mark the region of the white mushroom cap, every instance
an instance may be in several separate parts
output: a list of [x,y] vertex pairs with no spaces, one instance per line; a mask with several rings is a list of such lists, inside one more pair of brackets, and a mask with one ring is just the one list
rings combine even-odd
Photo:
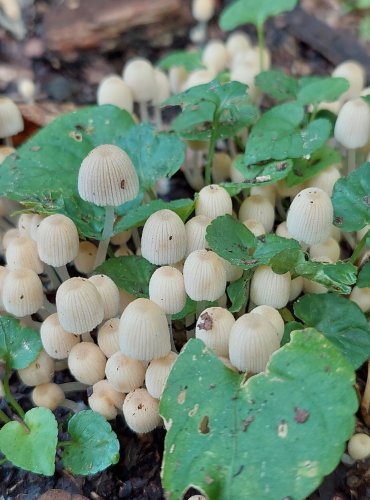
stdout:
[[205,46],[203,50],[202,57],[202,61],[205,66],[215,73],[218,73],[222,71],[227,67],[228,61],[228,54],[224,42],[220,40],[210,40]]
[[170,97],[170,83],[168,78],[166,74],[161,70],[155,67],[154,71],[155,83],[155,93],[152,101],[154,105],[159,106],[165,100]]
[[195,212],[196,216],[201,215],[207,216],[212,220],[221,215],[232,214],[232,199],[228,192],[221,186],[214,184],[212,184],[201,189],[197,198],[195,208]]
[[212,166],[212,178],[215,185],[219,183],[227,180],[230,176],[231,162],[232,162],[231,158],[228,153],[222,152],[216,152],[213,159]]
[[370,288],[368,287],[358,288],[360,287],[355,286],[352,290],[352,291],[349,297],[351,301],[355,302],[360,308],[364,313],[366,313],[370,311]]
[[35,405],[39,407],[44,407],[49,409],[53,411],[62,404],[65,399],[65,395],[62,389],[59,385],[49,382],[51,383],[46,383],[40,384],[35,387],[32,392],[32,399]]
[[169,69],[169,76],[168,74],[169,79],[170,89],[172,94],[176,94],[180,93],[186,80],[188,76],[188,74],[184,68],[180,66],[174,66]]
[[108,319],[112,318],[118,314],[119,308],[119,290],[117,286],[111,278],[107,276],[102,274],[91,276],[88,280],[93,283],[102,299],[104,311],[104,319]]
[[73,262],[75,266],[77,271],[84,274],[89,274],[93,271],[96,258],[97,251],[97,247],[91,242],[86,240],[79,243],[79,248],[78,253]]
[[237,266],[232,264],[228,261],[224,259],[221,257],[219,257],[223,264],[225,269],[226,275],[226,281],[228,282],[232,282],[237,280],[241,277],[243,273],[243,269]]
[[148,299],[142,298],[138,298],[129,304],[123,312],[121,317],[119,326],[120,348],[123,354],[134,359],[149,361],[157,358],[166,356],[171,350],[169,330],[165,313],[162,311],[158,305]]
[[250,314],[245,314],[238,318],[231,329],[229,341],[229,356],[231,363],[241,371],[256,373],[264,371],[271,354],[279,348],[279,340],[276,334],[276,330],[270,322],[259,314],[248,313]]
[[251,281],[250,292],[251,300],[257,305],[267,305],[279,309],[283,307],[288,303],[290,291],[291,277],[289,272],[282,274],[274,273],[270,266],[259,266],[254,273]]
[[306,184],[307,187],[317,187],[324,190],[327,194],[331,197],[334,185],[337,181],[337,180],[341,178],[341,174],[336,166],[333,165],[326,168],[307,181]]
[[198,69],[200,70],[195,70],[190,73],[189,74],[184,84],[183,83],[182,91],[185,91],[193,87],[211,82],[215,76],[214,72],[208,69]]
[[111,318],[101,325],[98,330],[97,341],[100,348],[108,359],[111,356],[115,353],[119,351],[119,318]]
[[159,400],[155,399],[149,394],[147,390],[143,388],[139,388],[127,395],[123,404],[123,414],[127,424],[130,429],[137,433],[147,433],[153,430],[161,424],[162,420],[159,414]]
[[[248,85],[248,94],[254,103],[261,94],[260,90],[255,84],[255,78],[259,72],[259,63],[255,66],[251,66],[246,64],[240,63],[236,64],[234,60],[233,63],[230,76],[231,81],[237,81],[244,84]],[[238,59],[238,54],[235,58],[235,60]]]
[[215,0],[192,0],[192,14],[194,18],[199,22],[207,22],[213,17],[215,10]]
[[163,209],[152,214],[145,223],[143,228],[141,242],[141,253],[143,257],[153,264],[160,265],[174,264],[179,261],[184,257],[186,249],[186,236],[185,225],[179,216],[174,212],[167,209]]
[[34,99],[36,91],[36,87],[34,82],[29,78],[23,78],[17,81],[17,89],[19,93],[23,100],[27,103],[32,103]]
[[243,223],[254,235],[256,237],[263,235],[267,232],[266,231],[262,223],[254,219],[248,219],[244,221],[243,222]]
[[33,214],[30,224],[29,229],[30,236],[36,243],[37,241],[37,232],[40,224],[42,220],[43,220],[47,217],[46,215],[38,214]]
[[125,394],[120,393],[114,389],[108,380],[101,380],[93,385],[92,390],[93,390],[92,394],[88,397],[88,402],[91,409],[104,416],[107,420],[111,420],[117,417],[117,409],[121,408],[125,398]]
[[10,137],[19,133],[24,130],[24,124],[22,116],[16,104],[10,99],[6,97],[0,97],[0,138],[5,138]]
[[41,384],[45,384],[51,382],[53,378],[55,369],[55,361],[42,349],[37,358],[27,367],[23,369],[18,369],[18,374],[20,378],[25,385],[32,386],[36,386]]
[[42,284],[38,276],[33,270],[24,268],[20,268],[8,271],[4,281],[2,299],[6,311],[18,317],[23,317],[37,312],[42,307],[44,299]]
[[122,78],[117,75],[109,75],[100,82],[97,91],[97,101],[98,105],[111,104],[126,110],[131,114],[133,110],[133,98],[132,93],[129,87]]
[[183,272],[186,292],[191,299],[197,301],[207,300],[212,301],[216,300],[224,294],[226,286],[226,273],[225,268],[221,260],[215,252],[204,250],[196,250],[189,255],[185,260]]
[[136,389],[143,385],[145,377],[145,367],[142,361],[128,357],[120,352],[115,352],[107,361],[105,372],[106,377],[114,389],[122,393],[127,393]]
[[56,267],[63,266],[74,259],[77,256],[79,248],[79,238],[77,229],[73,221],[64,215],[60,214],[55,214],[45,218],[41,221],[37,231],[36,239],[38,252],[41,260],[50,265]]
[[166,315],[170,315],[178,313],[184,308],[186,301],[186,296],[184,280],[182,273],[174,267],[168,266],[164,266],[157,269],[152,275],[149,282],[149,298],[159,306],[164,311]]
[[6,274],[7,276],[8,271],[4,266],[0,266],[0,311],[4,310],[5,308],[3,302],[3,291],[5,280]]
[[311,246],[309,252],[310,258],[313,258],[323,256],[329,258],[333,262],[337,262],[339,259],[341,250],[339,244],[334,238],[330,237],[328,239],[318,244]]
[[253,195],[259,195],[263,197],[268,199],[272,205],[273,206],[275,206],[276,196],[276,189],[275,184],[270,184],[272,185],[256,185],[251,187],[250,194]]
[[31,236],[31,229],[32,219],[34,214],[28,213],[21,213],[18,219],[17,226],[19,231],[19,235],[23,237],[27,237],[30,238]]
[[228,357],[229,351],[229,338],[231,329],[235,322],[235,318],[227,309],[220,307],[211,307],[204,310],[199,316],[196,324],[195,333],[196,338],[200,339],[219,356]]
[[352,60],[348,60],[343,62],[336,67],[332,73],[332,76],[337,77],[341,77],[347,79],[350,85],[349,89],[341,95],[340,100],[341,102],[345,102],[349,99],[355,98],[359,96],[365,85],[366,73],[364,68],[359,62]]
[[333,220],[333,207],[330,198],[327,193],[319,188],[308,188],[301,191],[294,199],[290,207],[287,217],[287,227],[290,234],[299,241],[302,241],[309,245],[314,245],[326,240],[329,237]]
[[83,160],[80,167],[78,177],[78,192],[82,199],[93,203],[99,206],[118,206],[135,198],[139,191],[139,180],[134,166],[130,158],[126,152],[117,146],[110,144],[104,144],[93,149]]
[[114,252],[114,256],[116,257],[132,255],[134,254],[130,248],[125,244],[123,245],[122,245]]
[[11,229],[6,230],[2,237],[2,247],[5,252],[10,242],[11,241],[15,238],[19,237],[20,236],[19,229],[15,228],[11,228]]
[[92,385],[99,381],[104,379],[105,375],[105,371],[106,359],[103,352],[101,350],[97,345],[91,342],[82,342],[77,344],[72,348],[68,357],[68,366],[71,373],[77,381],[88,385]]
[[186,222],[185,226],[187,242],[185,255],[186,257],[192,252],[196,250],[205,249],[208,245],[206,238],[206,230],[212,219],[204,215],[198,215],[193,217]]
[[41,340],[44,348],[48,355],[55,359],[59,359],[59,360],[67,358],[73,346],[80,342],[80,337],[65,331],[60,324],[58,314],[55,313],[48,316],[41,325],[40,332]]
[[348,452],[351,457],[355,460],[362,460],[366,458],[370,455],[370,436],[364,433],[355,433],[351,438],[348,443]]
[[44,266],[39,257],[36,243],[31,238],[20,236],[11,240],[6,250],[6,258],[8,269],[10,270],[18,268],[27,268],[32,270],[38,274],[42,274]]
[[259,221],[263,226],[267,233],[271,231],[273,227],[275,218],[275,212],[274,207],[271,203],[268,198],[260,195],[251,195],[245,199],[240,207],[239,212],[239,220],[243,221],[249,219],[253,219]]
[[104,309],[103,302],[99,293],[95,286],[88,279],[77,277],[68,279],[60,285],[57,291],[56,298],[56,305],[60,323],[64,329],[68,332],[79,334],[90,331],[103,321],[104,315]]
[[147,59],[141,58],[136,58],[127,62],[123,70],[123,78],[124,80],[131,90],[135,102],[147,102],[152,100],[155,95],[156,90],[154,69],[151,63]]
[[292,301],[296,299],[301,293],[303,289],[303,286],[304,282],[302,276],[297,276],[297,277],[291,280],[291,285],[290,290],[289,301]]
[[339,112],[335,125],[334,132],[335,139],[342,145],[349,149],[356,149],[365,146],[369,140],[370,136],[370,108],[367,102],[364,99],[360,98],[353,99],[345,103]]
[[151,361],[146,371],[145,376],[145,384],[147,389],[149,393],[153,398],[160,399],[162,395],[164,388],[173,365],[177,358],[177,353],[171,352],[165,357],[161,358]]
[[232,59],[236,56],[237,53],[241,52],[243,53],[251,48],[251,41],[249,36],[245,33],[241,31],[235,31],[228,36],[226,42],[226,49],[229,55],[229,58]]
[[[252,46],[246,50],[242,52],[240,51],[236,53],[232,60],[232,71],[239,67],[243,67],[249,70],[251,73],[258,74],[260,70],[260,50],[258,46]],[[271,66],[271,56],[270,52],[266,46],[262,51],[263,63],[264,67],[267,71]]]
[[135,296],[120,288],[119,291],[120,301],[119,310],[119,314],[123,314],[122,313],[130,303],[137,299],[136,298]]
[[273,307],[266,305],[261,305],[252,309],[251,313],[258,314],[262,315],[265,319],[269,320],[276,330],[279,342],[280,342],[284,334],[284,321],[278,310]]

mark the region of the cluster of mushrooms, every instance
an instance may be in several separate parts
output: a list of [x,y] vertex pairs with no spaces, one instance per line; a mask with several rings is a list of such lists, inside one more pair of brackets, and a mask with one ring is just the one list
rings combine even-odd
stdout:
[[[233,165],[236,155],[235,146],[220,143],[214,161],[212,174],[214,184],[202,186],[202,169],[207,143],[188,143],[195,155],[189,155],[183,172],[199,189],[194,216],[185,223],[176,213],[168,209],[158,210],[147,219],[141,233],[129,230],[112,236],[115,219],[115,207],[135,198],[139,191],[139,180],[131,160],[125,151],[112,144],[97,146],[81,163],[78,180],[78,190],[82,199],[105,208],[106,218],[101,242],[81,241],[73,221],[61,213],[48,216],[26,213],[19,216],[16,228],[6,227],[15,205],[3,198],[0,202],[3,228],[2,247],[6,265],[0,268],[0,309],[21,319],[23,323],[39,329],[44,350],[30,366],[17,372],[23,383],[34,388],[32,394],[34,404],[52,409],[65,405],[76,412],[84,406],[66,398],[69,391],[93,386],[88,401],[91,408],[111,420],[122,412],[128,426],[136,433],[146,433],[161,425],[159,402],[171,369],[178,355],[173,334],[172,316],[182,311],[188,296],[199,304],[196,317],[186,318],[187,325],[195,322],[195,330],[189,334],[201,339],[229,369],[255,374],[263,371],[272,354],[279,349],[284,330],[284,321],[279,311],[302,293],[327,293],[325,286],[300,277],[292,279],[290,273],[275,274],[269,266],[260,266],[255,270],[250,285],[250,298],[247,308],[234,315],[227,310],[226,285],[241,277],[243,270],[230,264],[208,248],[206,228],[216,217],[228,214],[237,218],[257,237],[273,232],[282,237],[296,239],[313,261],[336,262],[341,256],[340,240],[344,237],[354,246],[370,228],[365,227],[356,235],[344,235],[332,225],[333,209],[330,197],[335,183],[342,175],[342,165],[331,165],[301,186],[289,188],[283,180],[273,185],[251,187],[235,214],[231,196],[219,183],[224,180],[243,181],[241,174]],[[258,103],[259,91],[254,85],[254,78],[259,71],[260,54],[244,33],[236,32],[228,38],[226,44],[219,40],[208,42],[203,51],[204,68],[188,74],[182,67],[172,67],[168,74],[154,68],[149,61],[140,58],[127,62],[122,77],[115,75],[105,78],[98,87],[97,100],[99,104],[114,104],[132,113],[134,102],[138,104],[141,120],[149,120],[148,108],[153,109],[158,127],[163,127],[159,104],[169,95],[212,80],[217,73],[229,67],[232,79],[249,84],[251,97]],[[346,77],[351,86],[338,103],[323,105],[339,113],[335,129],[335,138],[340,146],[349,150],[350,170],[353,166],[353,152],[357,150],[366,155],[369,151],[370,123],[369,105],[359,96],[364,92],[364,71],[358,63],[349,61],[336,68],[332,75]],[[117,257],[137,253],[157,267],[149,282],[149,298],[136,298],[118,287],[109,276],[94,273],[94,269],[105,260],[109,244]],[[206,23],[213,15],[214,1],[193,2],[193,13],[199,23],[193,37],[204,35]],[[370,312],[370,289],[354,287],[350,297],[365,312]],[[55,371],[67,367],[77,382],[57,385],[53,381]],[[66,265],[72,264],[81,276],[70,278]],[[55,304],[46,300],[47,292],[55,290]],[[263,57],[265,69],[271,64],[267,49]],[[18,132],[19,127],[0,133],[8,137]],[[286,215],[283,202],[290,197],[290,207]],[[217,302],[217,306],[203,308],[204,302]],[[366,250],[361,259],[369,258]]]

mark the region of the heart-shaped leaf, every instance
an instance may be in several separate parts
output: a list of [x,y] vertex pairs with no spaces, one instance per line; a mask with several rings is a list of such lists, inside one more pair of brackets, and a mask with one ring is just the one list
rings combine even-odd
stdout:
[[68,432],[71,438],[67,446],[64,450],[62,459],[64,466],[74,474],[85,475],[94,474],[105,469],[109,466],[118,462],[119,458],[119,442],[110,425],[103,416],[90,410],[78,412],[70,419],[68,425]]
[[293,168],[288,173],[286,180],[287,185],[290,187],[301,184],[314,176],[324,169],[332,165],[339,164],[341,161],[341,156],[339,152],[325,145],[317,150],[308,159],[302,158],[294,160]]
[[0,451],[5,455],[6,459],[10,461],[16,466],[35,473],[50,476],[54,475],[55,467],[55,457],[57,444],[58,426],[54,414],[48,409],[40,407],[31,409],[25,414],[24,425],[17,421],[13,421],[9,422],[2,427],[0,431]]
[[3,359],[10,369],[23,369],[30,365],[38,356],[42,348],[42,346],[39,334],[31,328],[27,327],[22,327],[19,320],[11,316],[5,315],[0,315],[0,359]]
[[280,70],[268,70],[260,73],[256,76],[255,81],[256,85],[264,92],[278,101],[290,100],[295,98],[299,88],[297,80]]
[[293,333],[291,342],[274,354],[265,372],[250,378],[245,384],[245,376],[232,372],[199,340],[192,340],[184,347],[171,371],[160,405],[160,412],[166,422],[167,432],[162,472],[163,484],[168,497],[181,498],[189,487],[193,486],[205,493],[208,497],[220,499],[241,498],[262,499],[305,498],[319,485],[323,478],[333,470],[342,456],[346,441],[354,430],[354,416],[358,403],[353,384],[355,379],[353,369],[334,346],[322,335],[313,329]]
[[358,288],[370,287],[370,262],[367,262],[360,272],[358,277],[357,284]]

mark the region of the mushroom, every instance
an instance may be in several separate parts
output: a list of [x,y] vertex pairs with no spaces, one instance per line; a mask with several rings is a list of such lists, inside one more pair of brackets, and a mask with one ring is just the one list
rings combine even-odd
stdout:
[[289,298],[289,302],[295,300],[301,293],[303,289],[303,283],[304,285],[303,277],[301,276],[297,276],[297,277],[291,280],[290,293]]
[[73,346],[80,342],[79,336],[66,332],[60,324],[58,314],[55,313],[48,316],[41,324],[40,333],[41,341],[45,350],[51,358],[61,360],[67,358]]
[[119,290],[117,286],[111,278],[102,274],[92,276],[88,279],[96,288],[102,300],[103,304],[104,311],[104,315],[103,319],[108,319],[112,318],[118,314],[120,297],[119,299]]
[[33,270],[25,268],[16,268],[18,269],[9,270],[6,274],[3,287],[2,300],[6,311],[18,317],[24,317],[35,313],[43,306],[44,298],[42,284],[38,276]]
[[88,385],[92,385],[99,381],[104,379],[105,375],[106,358],[100,348],[95,344],[91,342],[82,342],[72,347],[68,357],[68,366],[71,373],[77,381]]
[[363,287],[361,288],[357,286],[354,286],[349,297],[350,300],[358,305],[362,311],[362,312],[367,313],[370,311],[370,288],[368,287]]
[[108,420],[112,420],[117,417],[118,409],[121,409],[125,398],[125,394],[119,392],[114,389],[108,380],[101,380],[93,385],[92,390],[92,394],[89,396],[88,401],[90,408],[94,411],[104,416]]
[[171,351],[167,356],[153,360],[152,360],[147,368],[145,375],[145,384],[148,391],[151,396],[156,399],[160,399],[164,390],[167,380],[173,365],[177,358],[177,354]]
[[268,198],[260,195],[251,195],[244,200],[240,207],[239,212],[239,220],[243,221],[249,219],[253,219],[261,223],[267,232],[269,232],[272,230],[275,218],[275,212],[274,207],[271,203]]
[[155,87],[155,93],[152,100],[153,106],[154,104],[155,123],[158,130],[162,129],[163,127],[161,111],[160,107],[161,103],[170,97],[170,84],[169,80],[167,76],[164,72],[157,68],[154,69]]
[[351,438],[348,443],[348,452],[352,459],[357,460],[362,460],[366,458],[370,455],[370,436],[364,433],[355,433]]
[[79,248],[78,253],[73,262],[75,267],[78,272],[88,275],[93,271],[94,267],[95,259],[96,261],[97,247],[91,242],[86,240],[79,243]]
[[8,269],[13,270],[17,268],[25,268],[33,270],[35,273],[40,274],[43,272],[44,266],[39,257],[36,244],[30,237],[20,236],[11,240],[6,250],[6,254],[5,255]]
[[196,200],[195,207],[195,212],[196,216],[202,215],[208,217],[212,220],[221,215],[232,214],[232,199],[228,192],[221,186],[214,184],[212,184],[201,189]]
[[164,266],[157,269],[152,275],[149,282],[149,299],[154,302],[164,311],[166,315],[170,315],[178,313],[184,308],[186,301],[186,296],[184,280],[182,273],[174,267],[168,266]]
[[37,407],[44,407],[49,409],[52,411],[58,407],[62,407],[67,408],[71,410],[75,413],[82,410],[87,406],[82,402],[76,403],[76,402],[65,398],[65,393],[60,385],[51,382],[40,384],[35,386],[32,392],[32,399],[34,403]]
[[139,388],[129,393],[126,397],[123,404],[123,414],[129,428],[133,431],[140,434],[150,432],[160,425],[161,425],[162,420],[159,414],[159,400],[152,397],[146,389],[143,388]]
[[33,214],[29,213],[21,213],[18,219],[17,226],[19,231],[19,235],[23,237],[27,237],[30,238],[31,236],[31,226],[32,222]]
[[214,184],[218,184],[225,181],[230,178],[231,161],[232,162],[231,158],[228,153],[222,152],[216,152],[213,159],[212,166],[212,179]]
[[132,93],[135,102],[139,103],[140,118],[142,122],[149,121],[148,116],[147,105],[155,96],[156,89],[154,68],[153,67],[149,60],[142,58],[135,58],[127,62],[123,70],[123,79],[130,89]]
[[198,250],[205,249],[208,245],[206,238],[206,230],[212,219],[204,215],[198,215],[188,220],[185,225],[187,243],[186,244],[186,249],[185,258],[193,251]]
[[346,60],[340,64],[333,70],[332,75],[334,77],[338,77],[345,78],[349,83],[349,89],[341,95],[340,100],[343,103],[350,99],[358,97],[365,86],[366,74],[364,67],[358,62],[353,60]]
[[205,343],[207,347],[213,350],[216,354],[218,356],[228,357],[229,351],[229,337],[231,329],[235,322],[233,315],[226,309],[221,307],[211,307],[204,310],[199,316],[196,324],[195,333],[195,337],[200,339]]
[[18,374],[21,380],[25,385],[30,386],[36,386],[41,384],[45,384],[51,382],[53,378],[55,369],[55,361],[43,350],[41,350],[38,356],[30,365],[25,368],[18,370]]
[[332,165],[319,172],[319,173],[312,177],[305,183],[306,187],[317,187],[323,190],[331,197],[334,185],[341,176],[341,175],[336,165]]
[[223,41],[219,40],[210,40],[205,46],[203,50],[202,57],[202,63],[210,70],[216,74],[226,69],[228,62],[228,55],[226,47]]
[[[328,293],[328,289],[323,285],[321,284],[306,278],[303,278],[303,289],[305,293],[322,294]],[[329,264],[332,263],[331,259],[325,256],[319,256],[311,258],[312,263],[313,262],[320,262]]]
[[120,352],[115,352],[107,361],[105,369],[105,374],[107,379],[115,390],[122,393],[127,393],[136,389],[143,385],[145,377],[145,367],[142,361],[128,357]]
[[244,226],[247,227],[248,230],[252,232],[255,237],[261,236],[265,234],[267,232],[266,231],[262,223],[254,219],[248,219],[244,221],[243,222]]
[[339,259],[341,250],[339,244],[334,238],[330,237],[326,240],[318,244],[310,246],[309,253],[311,259],[317,257],[323,256],[329,258],[333,262],[337,262]]
[[119,351],[119,318],[111,318],[101,325],[98,330],[97,341],[100,348],[108,359],[111,356],[115,353]]
[[11,137],[24,130],[24,124],[22,116],[16,104],[10,99],[6,97],[0,97],[0,138],[6,139],[5,140],[6,145],[10,146],[14,145],[12,143]]
[[31,79],[27,78],[21,78],[17,83],[17,88],[18,92],[25,103],[29,104],[33,104],[36,92],[36,89],[35,84]]
[[286,306],[288,302],[290,292],[291,276],[289,272],[282,274],[277,274],[268,266],[259,266],[255,271],[252,278],[250,288],[250,299],[257,305],[267,305],[278,309]]
[[228,36],[226,40],[226,49],[228,53],[230,60],[233,60],[235,56],[239,53],[243,53],[251,48],[251,41],[249,36],[245,33],[241,31],[235,31]]
[[109,75],[100,82],[97,91],[97,101],[98,105],[111,104],[132,113],[133,109],[133,98],[131,90],[125,81],[117,75]]
[[284,334],[284,321],[278,310],[273,307],[266,305],[261,305],[252,309],[251,313],[255,314],[259,314],[269,321],[274,327],[276,331],[279,342],[280,342]]
[[213,16],[215,12],[216,5],[214,0],[192,0],[192,14],[194,18],[199,24],[193,28],[191,32],[191,39],[196,43],[203,44],[207,38],[207,33],[208,29],[207,24]]

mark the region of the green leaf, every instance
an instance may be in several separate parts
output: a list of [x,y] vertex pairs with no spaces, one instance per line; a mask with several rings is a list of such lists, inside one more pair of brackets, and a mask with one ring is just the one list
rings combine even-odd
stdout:
[[55,459],[57,443],[58,427],[56,419],[53,413],[48,409],[40,407],[38,408],[33,408],[25,414],[24,425],[17,421],[12,421],[4,425],[0,431],[0,449],[7,459],[17,467],[39,474],[47,476],[53,476],[55,469]]
[[103,416],[90,410],[78,412],[70,419],[68,425],[68,432],[72,440],[64,450],[62,459],[64,466],[74,474],[83,475],[88,475],[97,473],[118,462],[119,458],[119,442],[110,425]]
[[290,342],[291,338],[291,335],[293,331],[305,329],[303,324],[296,321],[291,321],[285,324],[284,333],[283,337],[281,341],[281,346],[282,346]]
[[295,272],[296,274],[321,284],[328,288],[331,291],[344,294],[349,294],[351,291],[351,286],[356,282],[357,268],[352,264],[348,262],[343,262],[339,261],[332,264],[310,261],[302,261],[295,268]]
[[297,300],[294,306],[294,312],[296,316],[308,326],[314,327],[325,335],[351,364],[355,370],[370,356],[370,334],[368,322],[365,316],[357,305],[351,301],[335,294],[307,294]]
[[284,103],[274,107],[262,115],[262,116],[254,126],[248,138],[245,155],[245,160],[247,165],[254,164],[264,161],[273,160],[284,160],[288,158],[299,158],[312,153],[322,146],[328,138],[330,134],[331,128],[330,124],[327,120],[321,119],[310,122],[307,127],[301,130],[299,127],[304,118],[304,110],[302,106],[296,103]]
[[166,132],[157,132],[154,126],[148,123],[140,123],[129,130],[127,134],[123,137],[119,144],[127,153],[130,157],[135,167],[139,177],[141,190],[147,190],[153,186],[157,181],[163,177],[170,177],[178,171],[183,163],[185,158],[185,146],[175,134]]
[[273,271],[279,274],[284,274],[292,269],[303,253],[299,244],[296,240],[280,237],[274,234],[267,234],[258,238],[258,244],[256,250],[253,255],[257,265],[268,265],[272,267]]
[[98,145],[108,143],[122,146],[121,137],[135,124],[130,114],[114,106],[106,105],[85,108],[59,117],[37,133],[2,163],[0,174],[0,191],[3,195],[20,202],[31,210],[48,214],[56,212],[64,214],[72,218],[83,237],[100,238],[104,222],[104,209],[93,205],[80,199],[77,188],[78,172],[82,161],[89,152]]
[[186,71],[190,72],[194,70],[199,69],[204,67],[201,57],[201,53],[198,51],[191,52],[187,50],[179,50],[170,52],[160,59],[157,65],[163,70],[168,70],[173,67],[183,67]]
[[297,3],[297,0],[260,0],[257,2],[254,0],[239,0],[234,2],[223,11],[220,18],[220,26],[222,30],[227,31],[231,30],[239,26],[247,23],[251,23],[258,27],[263,25],[268,18],[274,16],[281,14],[283,12],[293,10]]
[[38,356],[42,348],[42,346],[39,334],[31,328],[27,327],[22,327],[19,320],[11,316],[5,315],[0,315],[0,359],[4,360],[9,369],[23,369],[30,365]]
[[179,199],[168,202],[159,199],[151,201],[137,208],[132,210],[117,223],[114,228],[114,234],[131,228],[143,226],[150,215],[162,209],[168,209],[177,213],[181,218],[185,222],[193,211],[196,202],[188,198],[186,199]]
[[355,170],[347,177],[339,179],[334,186],[332,197],[332,201],[334,209],[334,222],[337,227],[344,231],[356,231],[362,229],[365,225],[370,224],[370,163],[368,162]]
[[316,151],[307,159],[301,158],[294,160],[293,168],[289,172],[286,178],[286,184],[290,187],[300,184],[311,178],[327,167],[337,164],[341,162],[341,154],[327,145],[325,145]]
[[370,262],[367,262],[362,269],[359,274],[357,282],[357,285],[359,288],[370,287]]
[[250,270],[244,272],[242,276],[237,280],[229,284],[226,291],[229,298],[231,302],[229,309],[230,312],[234,313],[239,311],[245,303],[247,299],[247,289],[252,276],[252,271]]
[[134,255],[127,256],[117,257],[109,259],[95,269],[93,274],[104,274],[110,277],[118,287],[137,297],[149,298],[149,291],[148,287],[150,278],[157,267],[142,257]]
[[160,405],[160,412],[167,424],[162,478],[167,497],[181,498],[191,484],[209,497],[224,500],[232,498],[261,499],[306,498],[337,465],[345,448],[345,442],[353,433],[358,402],[353,386],[355,379],[353,370],[334,346],[315,330],[308,329],[292,334],[292,341],[273,355],[266,371],[250,378],[245,383],[245,375],[235,373],[223,365],[200,340],[190,340],[180,354],[171,371]]
[[292,160],[274,161],[266,163],[262,165],[254,165],[246,164],[246,158],[240,155],[232,164],[245,176],[245,182],[243,183],[250,187],[254,185],[266,185],[273,184],[278,181],[287,177],[293,168],[293,164]]
[[304,78],[300,80],[301,86],[297,94],[297,99],[300,104],[304,105],[313,104],[313,105],[318,104],[324,101],[327,102],[331,102],[337,100],[349,87],[349,82],[345,78],[331,77],[311,77],[309,78]]
[[267,70],[269,71],[264,71],[258,74],[255,79],[255,84],[266,94],[278,101],[283,101],[293,99],[295,99],[298,89],[298,83],[296,79],[286,74],[280,70]]

